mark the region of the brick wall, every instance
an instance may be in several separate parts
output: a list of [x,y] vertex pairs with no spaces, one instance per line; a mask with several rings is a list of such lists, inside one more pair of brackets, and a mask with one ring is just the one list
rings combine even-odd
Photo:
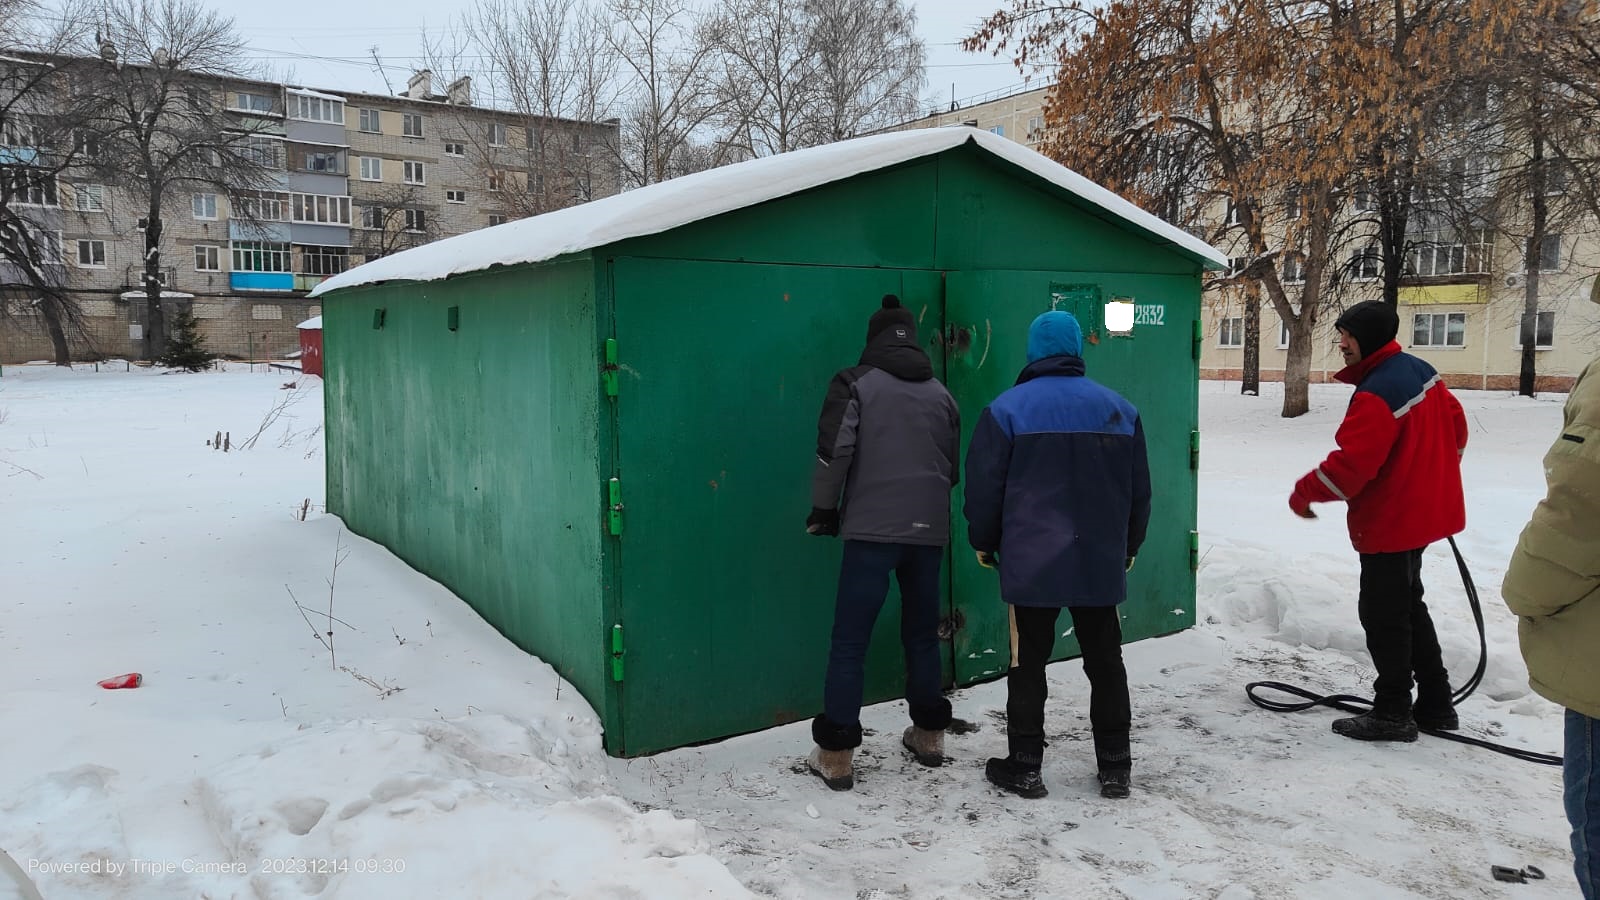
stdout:
[[[191,301],[205,346],[213,352],[232,359],[280,360],[299,350],[298,323],[321,313],[320,301],[290,296],[264,298],[204,297]],[[130,338],[129,326],[144,322],[142,302],[97,299],[83,301],[84,321],[89,340],[74,336],[68,340],[75,361],[111,358],[139,359],[142,355],[142,342]],[[0,326],[0,362],[11,363],[54,359],[54,350],[41,322],[31,318],[13,318]],[[163,304],[169,316],[179,308],[174,300]]]

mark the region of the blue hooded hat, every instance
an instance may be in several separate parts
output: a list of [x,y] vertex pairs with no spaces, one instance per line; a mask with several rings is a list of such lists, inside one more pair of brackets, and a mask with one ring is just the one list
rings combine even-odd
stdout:
[[1030,326],[1027,345],[1027,359],[1030,364],[1044,358],[1063,355],[1082,357],[1082,332],[1079,323],[1072,314],[1062,311],[1049,311],[1038,316]]

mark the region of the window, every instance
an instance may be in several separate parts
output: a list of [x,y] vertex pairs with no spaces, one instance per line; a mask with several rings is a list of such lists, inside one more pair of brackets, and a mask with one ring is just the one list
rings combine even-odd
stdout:
[[1242,212],[1244,205],[1241,201],[1230,199],[1227,204],[1225,219],[1225,224],[1231,226],[1241,225],[1242,220]]
[[253,241],[234,241],[232,245],[232,270],[236,272],[289,272],[290,252],[288,243]]
[[106,264],[105,242],[101,240],[77,240],[77,266],[88,268],[103,268]]
[[382,159],[373,157],[359,157],[359,166],[360,179],[368,181],[382,181]]
[[345,174],[344,151],[335,150],[309,151],[304,152],[304,163],[303,167],[305,171],[327,174],[340,175]]
[[380,110],[364,108],[359,110],[359,130],[368,133],[381,133],[381,127]]
[[1298,191],[1291,191],[1286,194],[1285,201],[1285,218],[1291,221],[1296,221],[1300,219],[1304,211],[1304,205],[1301,195]]
[[195,253],[195,270],[200,271],[220,271],[220,247],[215,245],[196,245],[194,249]]
[[[1541,311],[1536,313],[1533,331],[1535,349],[1551,349],[1553,345],[1553,336],[1555,315],[1554,311]],[[1528,318],[1525,314],[1521,319],[1519,339],[1516,349],[1520,350],[1525,346],[1528,340],[1530,331]]]
[[1374,186],[1369,183],[1363,183],[1356,188],[1353,197],[1354,206],[1357,211],[1365,212],[1376,211],[1379,207],[1379,196]]
[[424,136],[423,123],[423,117],[419,114],[403,113],[403,127],[402,131],[403,135],[409,137],[420,138]]
[[339,99],[301,94],[292,94],[291,113],[295,119],[344,125],[344,103]]
[[490,192],[498,192],[503,190],[505,181],[505,177],[503,173],[492,172],[487,175],[487,187]]
[[348,248],[343,247],[306,245],[302,247],[303,274],[325,276],[340,274],[348,269]]
[[38,147],[43,143],[38,125],[28,117],[8,112],[7,117],[0,129],[0,143],[14,147]]
[[1277,349],[1287,349],[1290,342],[1290,333],[1288,324],[1280,319],[1279,326],[1279,336]]
[[245,92],[232,92],[230,96],[233,110],[240,111],[271,114],[275,112],[275,105],[272,97],[264,94]]
[[500,123],[490,123],[487,127],[487,141],[490,146],[505,146],[507,143],[507,125]]
[[505,214],[490,214],[488,217],[488,225],[492,227],[504,224],[507,222],[508,218]]
[[384,208],[377,206],[361,207],[361,218],[360,227],[365,229],[382,230],[386,227],[386,217]]
[[96,159],[101,156],[102,148],[99,137],[89,132],[80,130],[74,132],[74,148],[76,153],[90,159]]
[[1464,347],[1465,341],[1466,313],[1431,313],[1414,315],[1412,347]]
[[1253,260],[1252,256],[1240,256],[1236,257],[1231,257],[1228,273],[1231,276],[1236,276],[1243,273]]
[[1043,116],[1032,116],[1028,121],[1027,127],[1028,131],[1028,137],[1031,139],[1037,139],[1043,133],[1044,127],[1044,120]]
[[76,209],[81,212],[104,212],[104,186],[97,184],[79,184],[74,187],[75,203]]
[[1005,133],[1004,125],[997,125],[988,129],[989,132],[997,135],[998,136],[1004,137]]
[[258,221],[288,221],[288,194],[252,194],[242,196],[236,199],[236,211],[243,217]]
[[263,136],[252,135],[236,147],[236,153],[247,163],[274,169],[282,167],[283,145],[281,140]]
[[291,222],[315,224],[351,225],[350,198],[346,196],[338,196],[303,194],[292,194]]
[[1466,229],[1459,232],[1422,232],[1411,238],[1415,243],[1408,255],[1408,274],[1424,277],[1485,272],[1490,261],[1491,242],[1488,232],[1482,229]]
[[7,172],[0,170],[0,188],[10,197],[12,202],[18,205],[47,206],[55,206],[59,205],[57,180],[54,175],[32,175],[27,170],[18,168]]
[[217,195],[213,193],[192,194],[192,209],[194,218],[200,220],[214,220],[218,218],[218,212]]
[[1539,267],[1541,271],[1547,272],[1558,271],[1561,267],[1561,247],[1563,234],[1544,235],[1539,246]]
[[454,203],[466,203],[466,191],[462,190],[448,190],[445,192],[447,202]]
[[1218,346],[1225,348],[1239,348],[1243,346],[1244,324],[1244,317],[1225,317],[1220,320],[1219,327]]
[[1382,262],[1377,245],[1373,244],[1364,248],[1353,250],[1350,255],[1348,270],[1352,279],[1360,281],[1378,279],[1382,274]]
[[446,156],[465,157],[465,147],[464,143],[458,142],[446,142],[444,145],[444,152]]
[[403,181],[408,184],[425,185],[425,166],[423,162],[407,160],[403,164]]
[[406,231],[419,232],[426,230],[426,222],[425,211],[416,209],[406,209],[404,212],[404,228]]
[[1281,281],[1286,284],[1299,284],[1305,281],[1305,264],[1303,258],[1295,254],[1288,254],[1283,257],[1281,272]]

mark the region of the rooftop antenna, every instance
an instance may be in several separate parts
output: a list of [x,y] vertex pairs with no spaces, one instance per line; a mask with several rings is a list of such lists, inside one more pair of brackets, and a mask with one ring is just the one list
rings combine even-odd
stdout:
[[395,93],[385,71],[385,68],[379,56],[379,46],[375,44],[369,47],[369,53],[374,61],[375,67],[380,77],[384,80],[386,93],[392,96]]

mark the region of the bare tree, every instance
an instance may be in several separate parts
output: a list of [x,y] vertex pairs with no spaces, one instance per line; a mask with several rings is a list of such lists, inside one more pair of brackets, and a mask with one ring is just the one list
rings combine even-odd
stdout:
[[717,124],[727,136],[723,141],[738,148],[745,156],[756,157],[784,152],[813,144],[818,100],[817,57],[812,53],[806,10],[807,0],[730,0],[708,24],[707,35],[717,49],[715,81],[721,110]]
[[60,177],[78,162],[82,147],[76,127],[99,101],[92,97],[67,98],[66,83],[84,63],[65,54],[86,27],[85,8],[74,3],[51,11],[52,15],[27,0],[0,0],[0,320],[38,322],[51,340],[56,365],[71,365],[70,335],[88,341],[80,307],[68,289],[64,256],[57,232],[61,194]]
[[806,13],[810,23],[810,48],[816,59],[818,89],[821,95],[819,115],[823,141],[835,141],[914,118],[919,108],[918,98],[924,83],[925,46],[916,33],[915,12],[899,0],[806,0]]
[[245,47],[231,20],[191,0],[112,0],[98,7],[104,18],[98,29],[96,51],[102,60],[74,89],[97,94],[106,99],[98,115],[86,124],[99,140],[102,151],[96,165],[107,183],[131,193],[143,207],[143,280],[147,309],[144,355],[153,359],[164,350],[166,338],[161,302],[164,214],[198,188],[230,197],[269,187],[272,168],[260,155],[253,139],[266,128],[264,122],[229,112],[219,92],[220,79],[249,77],[240,66]]
[[485,183],[494,183],[502,206],[514,217],[538,214],[615,191],[618,152],[615,127],[595,126],[613,117],[618,90],[618,59],[601,9],[583,0],[481,0],[461,15],[454,43],[436,42],[429,47],[428,63],[435,71],[448,73],[453,85],[469,73],[488,106],[512,113],[495,121],[458,103],[457,130],[474,168]]
[[423,192],[415,186],[393,185],[382,189],[370,200],[364,200],[358,209],[351,251],[363,256],[366,262],[433,241],[439,236],[432,209],[425,205]]
[[731,0],[707,23],[706,35],[717,51],[718,124],[727,136],[720,142],[746,156],[766,155],[838,140],[904,120],[916,115],[926,49],[915,33],[915,15],[898,0]]
[[691,172],[706,157],[696,148],[711,139],[699,136],[722,110],[713,87],[714,48],[701,17],[683,0],[611,0],[611,12],[616,24],[608,39],[631,81],[622,99],[619,158],[623,179],[629,186],[642,186]]

